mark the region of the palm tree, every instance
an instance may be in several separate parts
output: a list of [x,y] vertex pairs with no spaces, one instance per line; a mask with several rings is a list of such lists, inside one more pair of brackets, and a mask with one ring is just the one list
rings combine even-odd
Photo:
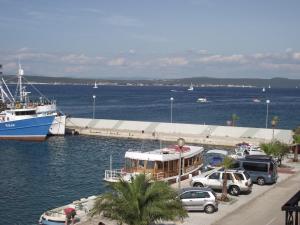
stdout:
[[293,132],[294,132],[293,137],[293,141],[295,145],[294,156],[293,162],[294,160],[294,162],[298,162],[298,151],[299,151],[298,147],[300,143],[300,127],[298,127],[294,129]]
[[224,176],[222,189],[222,193],[221,200],[223,201],[227,201],[228,199],[227,193],[228,195],[227,188],[227,181],[228,177],[227,176],[228,174],[226,173],[229,168],[231,168],[232,165],[234,161],[233,158],[226,156],[224,159],[222,164],[221,165],[224,169]]
[[101,214],[105,217],[115,220],[120,224],[125,223],[129,225],[148,225],[156,222],[160,220],[169,220],[182,219],[187,217],[187,213],[182,204],[179,198],[177,198],[177,193],[166,183],[162,181],[154,181],[146,177],[145,173],[132,178],[131,182],[127,182],[121,179],[119,182],[110,184],[112,191],[97,198],[94,206],[91,212],[91,217],[97,214]]
[[232,126],[235,126],[236,125],[236,121],[239,120],[239,116],[238,118],[237,114],[234,113],[234,115],[233,113],[231,117],[232,121]]

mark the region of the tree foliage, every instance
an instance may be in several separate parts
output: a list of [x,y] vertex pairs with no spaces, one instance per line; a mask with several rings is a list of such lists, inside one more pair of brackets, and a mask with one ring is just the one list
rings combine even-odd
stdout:
[[179,198],[177,198],[177,193],[166,183],[162,181],[154,181],[149,178],[148,179],[144,173],[133,178],[131,182],[127,182],[121,179],[119,182],[110,184],[112,191],[97,198],[94,207],[91,211],[91,217],[97,214],[101,214],[105,217],[118,221],[119,225],[125,223],[129,225],[148,225],[163,220],[169,220],[182,219],[188,215]]
[[269,143],[262,143],[260,146],[263,151],[268,155],[277,158],[280,166],[281,164],[281,162],[284,156],[289,152],[289,146],[277,140],[276,140]]
[[236,123],[238,119],[239,121],[239,116],[238,115],[234,113],[235,114],[232,114],[231,118],[232,122],[232,126],[236,126]]

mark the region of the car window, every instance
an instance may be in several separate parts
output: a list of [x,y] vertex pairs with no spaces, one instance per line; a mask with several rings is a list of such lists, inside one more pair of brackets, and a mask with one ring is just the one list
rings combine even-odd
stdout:
[[244,180],[244,176],[240,173],[234,173],[234,176],[236,180]]
[[192,198],[192,192],[187,192],[183,193],[180,197],[182,199],[188,199]]
[[212,174],[207,178],[212,179],[219,179],[220,178],[220,174],[221,173],[217,172]]
[[[226,173],[227,177],[227,180],[233,180],[232,174],[230,173]],[[225,173],[222,174],[222,179],[224,179],[224,177]]]
[[246,170],[251,171],[268,172],[268,163],[262,162],[243,162],[243,168]]
[[196,192],[196,198],[209,198],[210,197],[209,193],[205,192]]
[[245,171],[243,172],[246,178],[246,180],[250,179],[250,175]]

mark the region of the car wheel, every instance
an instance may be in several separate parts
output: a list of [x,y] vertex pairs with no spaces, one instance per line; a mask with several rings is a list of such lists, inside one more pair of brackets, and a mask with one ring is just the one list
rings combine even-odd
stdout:
[[203,187],[205,186],[201,183],[196,183],[192,186],[197,187]]
[[213,213],[214,211],[215,213],[215,207],[214,206],[209,204],[210,205],[206,205],[204,209],[205,212],[209,214]]
[[238,196],[240,194],[240,190],[238,186],[231,186],[229,189],[229,193],[234,196]]
[[261,177],[257,178],[257,184],[260,185],[264,185],[265,183],[265,179]]

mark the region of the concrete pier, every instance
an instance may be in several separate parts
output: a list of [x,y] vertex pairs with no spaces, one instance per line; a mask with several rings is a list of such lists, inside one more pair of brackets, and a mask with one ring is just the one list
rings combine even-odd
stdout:
[[241,142],[246,142],[257,145],[266,142],[270,142],[273,138],[287,144],[292,144],[292,130],[241,127],[205,125],[176,123],[147,122],[139,121],[114,120],[98,119],[76,118],[68,118],[66,122],[66,128],[70,129],[79,134],[123,138],[146,139],[170,141],[175,141],[180,137],[184,138],[187,143],[204,144],[212,145],[233,146]]

